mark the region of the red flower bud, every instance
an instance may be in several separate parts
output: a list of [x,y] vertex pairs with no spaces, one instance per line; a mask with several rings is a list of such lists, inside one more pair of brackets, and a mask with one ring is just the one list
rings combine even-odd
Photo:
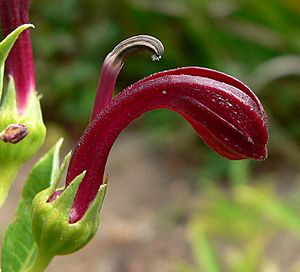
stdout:
[[[16,90],[18,110],[20,114],[25,111],[30,93],[36,91],[36,86],[34,68],[33,56],[31,43],[29,30],[25,30],[19,37],[11,51],[6,62],[6,68],[8,79],[13,78]],[[29,22],[29,0],[0,0],[0,11],[2,30],[5,37],[18,27]]]
[[27,136],[29,132],[27,127],[25,125],[21,124],[11,124],[2,132],[0,134],[0,140],[4,141],[3,142],[15,144],[19,142]]

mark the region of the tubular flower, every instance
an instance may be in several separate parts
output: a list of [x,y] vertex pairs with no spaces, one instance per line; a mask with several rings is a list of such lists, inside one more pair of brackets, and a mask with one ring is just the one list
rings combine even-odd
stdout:
[[[28,28],[33,26],[28,23],[29,0],[0,0],[0,11],[2,31],[5,38],[0,44],[0,64],[1,68],[0,79],[0,128],[3,138],[0,144],[0,207],[6,196],[10,186],[20,166],[35,155],[44,141],[46,130],[42,118],[39,100],[36,90],[33,57],[29,31]],[[2,93],[3,83],[3,78],[4,64],[5,62],[6,76],[8,83],[8,87],[6,91]],[[18,126],[17,130],[11,128]],[[10,134],[13,132],[19,132],[16,134]],[[16,143],[14,146],[9,143]]]
[[248,158],[262,161],[267,156],[266,145],[268,137],[266,123],[266,116],[260,103],[254,94],[242,83],[222,73],[204,68],[188,67],[162,72],[148,77],[134,84],[120,93],[117,97],[112,100],[110,105],[102,110],[89,125],[76,147],[69,166],[66,183],[70,184],[74,178],[84,171],[87,171],[74,201],[70,217],[70,222],[75,222],[81,218],[97,193],[98,188],[102,183],[107,158],[113,144],[120,133],[129,123],[144,113],[154,109],[165,108],[177,112],[185,118],[210,147],[224,157],[235,160]]
[[177,112],[187,121],[210,147],[222,156],[234,160],[246,159],[263,160],[267,157],[266,144],[268,139],[266,115],[260,102],[253,92],[244,84],[236,79],[223,73],[206,68],[196,67],[185,67],[156,73],[141,80],[122,91],[112,100],[112,93],[116,78],[126,58],[131,54],[144,49],[148,50],[154,54],[154,59],[159,59],[163,51],[162,45],[158,40],[148,36],[137,36],[121,42],[106,58],[101,75],[94,108],[90,123],[79,141],[71,158],[67,173],[65,189],[57,190],[52,195],[48,194],[48,205],[54,205],[69,189],[80,176],[81,180],[77,193],[71,204],[68,216],[69,220],[69,226],[80,223],[86,216],[99,194],[99,190],[103,185],[105,167],[110,150],[121,131],[129,124],[144,113],[153,110],[163,108]]
[[[18,110],[21,115],[26,109],[28,102],[31,93],[36,91],[35,75],[34,70],[33,56],[31,43],[29,30],[24,30],[24,31],[16,42],[9,55],[6,62],[6,73],[9,81],[13,79],[15,86]],[[19,26],[29,22],[29,0],[0,0],[0,12],[3,35],[6,36]]]

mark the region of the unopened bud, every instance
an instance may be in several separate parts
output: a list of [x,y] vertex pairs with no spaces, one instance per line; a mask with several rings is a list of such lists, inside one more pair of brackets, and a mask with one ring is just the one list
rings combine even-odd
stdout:
[[29,132],[27,127],[25,125],[21,124],[10,124],[5,130],[0,133],[0,140],[4,141],[3,142],[15,144],[19,142],[28,135]]

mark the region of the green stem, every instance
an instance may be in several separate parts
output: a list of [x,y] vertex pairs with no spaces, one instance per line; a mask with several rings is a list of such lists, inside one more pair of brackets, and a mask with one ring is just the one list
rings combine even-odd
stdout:
[[43,272],[49,264],[50,263],[54,256],[52,255],[50,255],[44,252],[39,251],[37,256],[34,262],[31,267],[30,267],[25,271],[28,272]]
[[232,185],[235,185],[246,184],[250,181],[251,173],[251,168],[250,161],[246,160],[243,160],[239,161],[230,161],[229,172],[229,179]]
[[15,178],[17,174],[19,167],[15,165],[11,164],[12,165],[8,165],[1,163],[0,166],[0,207],[2,206],[8,194],[9,188],[10,190],[11,185]]

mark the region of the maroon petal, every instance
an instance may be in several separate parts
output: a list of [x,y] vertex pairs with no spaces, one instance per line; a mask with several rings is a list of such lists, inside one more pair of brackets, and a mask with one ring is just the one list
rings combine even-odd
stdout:
[[[10,75],[14,79],[16,88],[17,102],[19,113],[22,113],[26,108],[28,98],[31,91],[35,91],[35,79],[33,57],[32,49],[29,30],[25,30],[19,37],[10,53],[6,63],[6,71],[9,78]],[[6,36],[21,25],[29,22],[29,0],[0,0],[0,11],[2,30],[4,36]]]
[[152,75],[138,82],[121,92],[89,125],[76,148],[72,157],[68,171],[66,182],[67,186],[74,178],[87,169],[87,173],[80,186],[72,208],[70,222],[76,222],[83,216],[90,203],[94,198],[102,182],[107,158],[113,144],[120,133],[129,123],[144,113],[154,109],[165,108],[179,113],[187,120],[208,145],[222,156],[233,160],[248,158],[262,161],[267,156],[266,145],[268,137],[265,113],[259,101],[249,88],[239,81],[222,73],[204,68],[190,67],[166,71]]

